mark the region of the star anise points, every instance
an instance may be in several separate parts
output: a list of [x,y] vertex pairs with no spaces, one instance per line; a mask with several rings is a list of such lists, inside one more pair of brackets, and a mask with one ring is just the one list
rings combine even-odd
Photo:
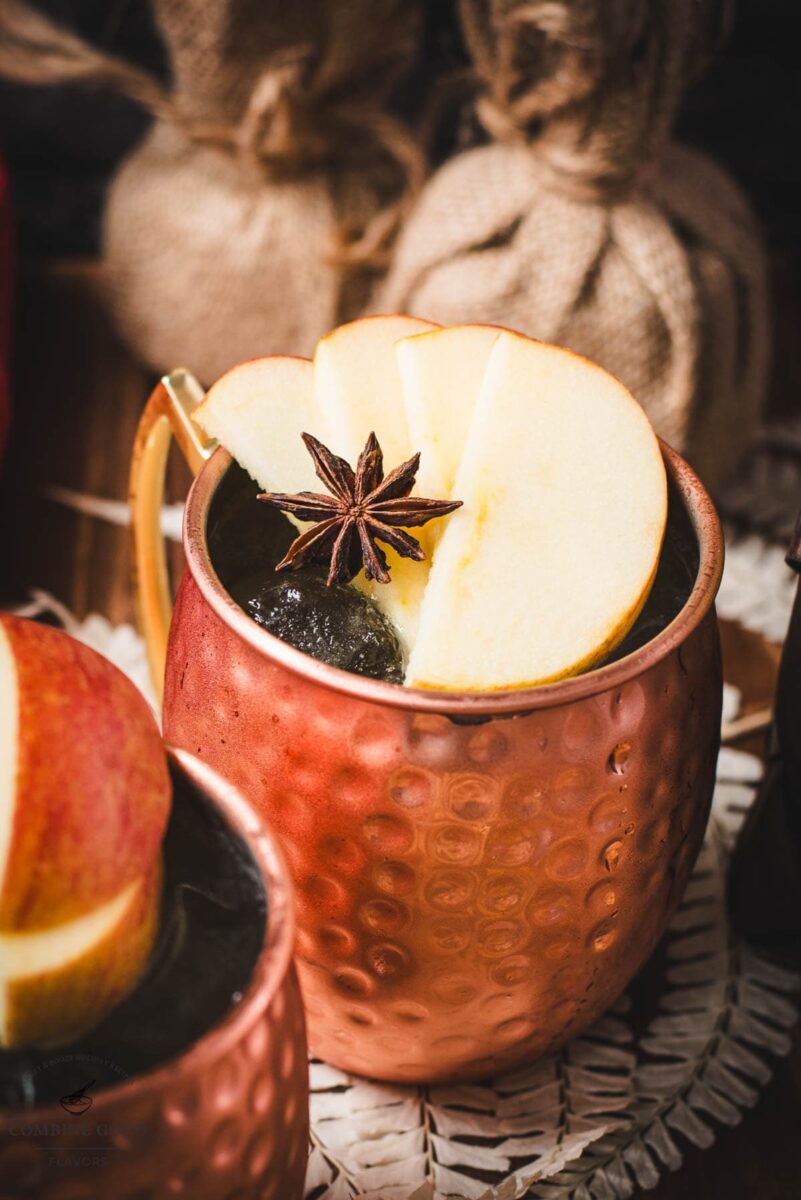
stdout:
[[303,432],[302,437],[313,460],[316,474],[329,491],[329,495],[307,491],[294,494],[266,492],[257,498],[301,520],[314,523],[294,540],[276,570],[296,569],[305,565],[328,565],[327,584],[346,583],[353,579],[363,567],[367,579],[386,584],[391,579],[386,557],[378,542],[391,546],[400,556],[420,561],[426,557],[420,542],[406,531],[449,513],[461,506],[462,501],[444,501],[411,496],[420,460],[419,452],[384,477],[382,451],[374,433],[370,434],[354,471],[346,460],[334,454],[312,435]]

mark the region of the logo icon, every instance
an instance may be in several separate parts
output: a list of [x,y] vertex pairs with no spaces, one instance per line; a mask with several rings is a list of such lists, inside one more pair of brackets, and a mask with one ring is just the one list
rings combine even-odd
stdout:
[[96,1080],[91,1080],[81,1088],[70,1094],[61,1097],[60,1104],[63,1109],[70,1114],[76,1116],[85,1113],[93,1105],[93,1098],[85,1093],[95,1084]]

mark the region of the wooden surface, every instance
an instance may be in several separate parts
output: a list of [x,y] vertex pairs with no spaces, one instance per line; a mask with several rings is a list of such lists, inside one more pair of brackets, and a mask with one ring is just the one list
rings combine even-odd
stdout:
[[[124,502],[127,490],[127,464],[138,415],[154,380],[129,354],[115,336],[107,314],[98,267],[80,262],[23,275],[18,295],[14,382],[15,426],[0,484],[0,605],[23,602],[32,586],[47,589],[80,616],[98,610],[116,623],[133,620],[128,530],[72,511],[47,494],[53,485]],[[685,1147],[685,1165],[676,1175],[665,1176],[650,1196],[665,1200],[786,1200],[801,1195],[801,1041],[797,1029],[791,1058],[779,1062],[756,1107],[736,1129],[719,1130],[716,1144],[707,1152]],[[742,689],[749,708],[764,706],[772,693],[779,650],[733,625],[723,625],[722,634],[726,678]],[[174,499],[184,496],[189,477],[181,462],[171,464],[170,493]],[[180,569],[180,551],[175,547],[172,567]],[[647,968],[638,986],[648,989]]]
[[[100,272],[94,263],[63,264],[21,276],[17,295],[15,353],[12,361],[14,422],[0,486],[0,544],[4,551],[0,603],[24,600],[32,585],[52,592],[80,617],[93,610],[104,614],[114,623],[133,622],[135,613],[130,580],[130,546],[125,528],[79,514],[54,498],[53,487],[124,502],[127,498],[128,462],[139,413],[156,379],[120,343],[108,317]],[[169,462],[168,497],[184,499],[190,480],[189,473],[176,453]],[[179,569],[182,557],[178,546],[171,553],[174,571]]]

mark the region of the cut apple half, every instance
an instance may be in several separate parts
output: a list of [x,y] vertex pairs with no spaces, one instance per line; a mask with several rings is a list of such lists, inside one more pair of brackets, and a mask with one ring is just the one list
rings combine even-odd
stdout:
[[[329,448],[346,458],[354,467],[370,433],[374,432],[383,450],[385,472],[395,468],[421,448],[425,457],[426,448],[414,445],[410,438],[400,374],[395,348],[399,340],[438,328],[433,323],[406,316],[379,316],[363,318],[341,326],[319,342],[314,355],[314,376],[318,410],[330,434]],[[353,582],[369,595],[392,621],[407,652],[413,642],[429,564],[407,560],[385,548],[392,580],[387,584],[370,583],[361,575]],[[421,494],[419,484],[414,491]]]
[[161,873],[161,842],[169,814],[171,789],[164,747],[153,714],[133,683],[99,654],[57,629],[0,612],[0,1046],[57,1044],[92,1026],[133,985],[150,952],[157,928]]
[[165,752],[153,714],[132,682],[103,657],[60,630],[0,612],[0,933],[24,933],[61,925],[106,903],[124,886],[145,874],[156,860],[169,815],[171,788]]
[[622,639],[640,612],[656,573],[667,516],[667,478],[658,442],[643,410],[621,383],[596,365],[568,351],[503,331],[491,350],[454,488],[464,506],[450,517],[439,541],[421,608],[417,636],[408,665],[406,684],[429,689],[480,691],[529,687],[569,676],[596,663]]
[[231,369],[215,383],[193,415],[193,419],[211,436],[217,439],[264,490],[295,493],[303,490],[320,491],[321,487],[301,434],[308,431],[328,445],[329,435],[316,403],[313,366],[310,360],[285,356],[275,356],[246,362]]

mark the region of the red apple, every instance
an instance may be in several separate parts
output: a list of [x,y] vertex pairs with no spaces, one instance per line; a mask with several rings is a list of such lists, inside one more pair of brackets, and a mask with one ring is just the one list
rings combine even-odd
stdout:
[[169,812],[170,786],[165,755],[156,723],[146,703],[133,684],[104,658],[60,631],[0,613],[0,1045],[62,1043],[96,1022],[131,987],[146,961],[155,936],[160,890],[160,846]]
[[0,456],[2,456],[10,417],[9,380],[9,368],[11,317],[13,249],[12,244],[11,215],[11,204],[8,177],[0,161]]

